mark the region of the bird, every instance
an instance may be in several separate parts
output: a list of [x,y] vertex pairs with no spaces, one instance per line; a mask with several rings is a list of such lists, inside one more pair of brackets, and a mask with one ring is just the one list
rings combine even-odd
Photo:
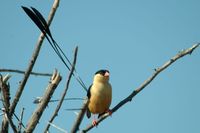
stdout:
[[[91,113],[95,115],[96,114],[98,114],[98,118],[103,115],[103,114],[107,112],[108,112],[110,116],[112,112],[111,111],[109,108],[111,104],[112,98],[112,87],[110,83],[109,84],[110,73],[109,71],[105,69],[101,69],[96,72],[93,79],[93,83],[90,86],[87,92],[87,96],[89,101],[87,108],[87,110],[86,114],[89,119],[91,117]],[[97,124],[96,120],[93,120],[92,124],[95,126],[97,126]]]

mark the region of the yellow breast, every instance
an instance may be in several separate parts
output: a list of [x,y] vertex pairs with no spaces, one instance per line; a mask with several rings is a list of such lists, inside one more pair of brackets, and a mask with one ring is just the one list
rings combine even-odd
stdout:
[[95,114],[99,114],[103,113],[108,110],[111,103],[112,95],[112,88],[110,84],[108,83],[105,84],[101,83],[95,83],[97,84],[93,84],[90,91],[91,95],[90,100],[88,106],[89,109],[91,113]]

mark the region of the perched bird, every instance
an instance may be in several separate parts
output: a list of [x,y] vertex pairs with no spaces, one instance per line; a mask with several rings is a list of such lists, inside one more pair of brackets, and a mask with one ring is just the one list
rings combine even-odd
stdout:
[[[111,113],[111,111],[109,109],[111,103],[112,97],[112,88],[110,82],[109,84],[109,80],[110,74],[108,70],[100,70],[95,73],[92,85],[89,88],[87,94],[87,96],[89,100],[87,111],[87,117],[89,118],[91,117],[91,113],[94,114],[98,114],[98,118],[102,115],[107,112],[109,112],[110,115]],[[96,121],[94,119],[93,124],[94,125],[96,125]]]

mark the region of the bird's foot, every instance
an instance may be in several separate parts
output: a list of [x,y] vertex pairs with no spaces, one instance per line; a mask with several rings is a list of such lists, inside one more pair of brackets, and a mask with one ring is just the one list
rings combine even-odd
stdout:
[[92,123],[93,126],[96,127],[97,127],[98,124],[96,120],[93,120]]
[[93,115],[92,125],[95,127],[97,127],[98,124],[96,120],[95,115]]

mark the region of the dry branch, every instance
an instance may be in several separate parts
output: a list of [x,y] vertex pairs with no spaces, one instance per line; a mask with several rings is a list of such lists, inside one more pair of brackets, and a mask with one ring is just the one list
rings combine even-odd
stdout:
[[[14,73],[25,74],[25,71],[14,69],[6,69],[2,68],[1,67],[0,72],[10,72]],[[49,77],[53,75],[49,73],[44,73],[34,72],[29,73],[32,75],[39,76],[48,76]]]
[[89,101],[87,98],[83,105],[80,112],[79,113],[74,124],[72,128],[71,133],[76,133],[79,129],[79,127],[85,114]]
[[41,103],[39,104],[38,105],[37,109],[35,110],[33,114],[29,120],[27,125],[26,128],[25,132],[28,133],[32,133],[34,130],[39,121],[39,120],[48,104],[57,86],[61,80],[61,76],[60,75],[56,70],[55,73],[54,73],[48,86],[46,89],[46,90],[42,99]]
[[[17,105],[23,91],[27,81],[29,77],[35,63],[40,51],[40,49],[42,45],[42,43],[44,39],[44,35],[42,32],[39,37],[38,41],[36,45],[36,47],[30,60],[27,70],[26,70],[23,78],[22,81],[21,81],[18,89],[15,96],[10,108],[10,114],[12,115],[14,112],[16,105]],[[55,0],[53,4],[52,8],[49,15],[48,22],[47,20],[48,25],[50,25],[52,21],[57,8],[59,5],[59,0]]]
[[75,48],[74,58],[71,70],[70,69],[69,77],[68,75],[66,86],[64,90],[60,100],[51,118],[50,119],[48,124],[46,128],[45,129],[44,133],[45,133],[49,130],[50,124],[51,123],[52,123],[54,119],[57,115],[63,102],[65,98],[65,96],[69,87],[69,84],[72,76],[75,69],[76,61],[77,57],[78,47]]
[[[112,113],[116,112],[116,111],[128,102],[130,102],[134,96],[135,96],[141,91],[149,84],[150,84],[157,75],[168,67],[176,61],[182,57],[189,54],[191,55],[194,49],[195,50],[200,44],[200,43],[193,45],[192,47],[181,51],[160,67],[156,69],[155,70],[155,71],[152,76],[151,76],[146,80],[137,88],[127,97],[123,100],[118,103],[115,107],[111,109]],[[97,124],[98,124],[109,116],[109,114],[107,113],[105,114],[104,114],[101,118],[97,120]],[[93,128],[94,127],[92,124],[90,125],[83,130],[81,131],[83,132],[87,132]]]
[[8,133],[8,127],[9,127],[8,123],[10,124],[13,130],[13,132],[17,132],[17,129],[12,120],[12,118],[10,114],[9,115],[10,99],[10,87],[8,83],[7,84],[7,80],[11,77],[10,76],[8,73],[7,75],[3,77],[4,76],[0,75],[0,89],[2,93],[2,102],[4,107],[3,112],[4,113],[3,118],[1,130],[1,132],[6,133]]

